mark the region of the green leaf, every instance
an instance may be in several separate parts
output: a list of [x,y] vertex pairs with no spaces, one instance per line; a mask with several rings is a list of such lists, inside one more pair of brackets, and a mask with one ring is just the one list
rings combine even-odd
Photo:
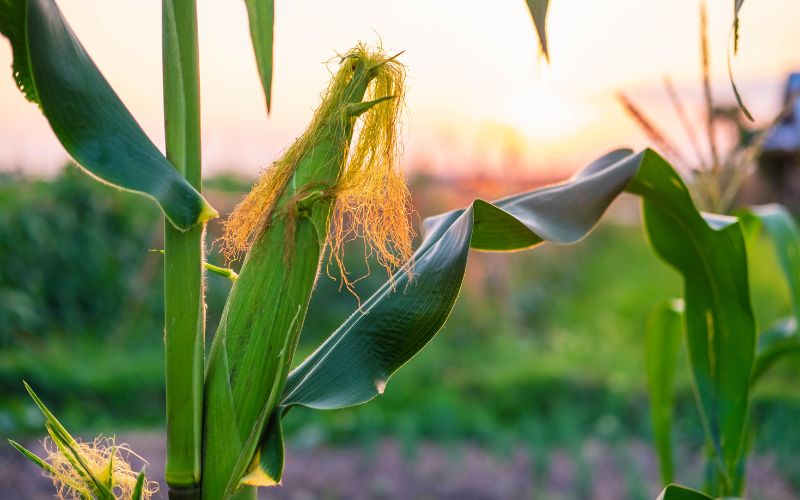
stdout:
[[682,315],[683,305],[681,301],[674,300],[660,305],[649,315],[646,330],[645,359],[650,409],[656,451],[659,461],[661,476],[663,484],[669,484],[673,479],[673,462],[671,436],[671,427],[674,403],[673,394],[673,384],[674,372],[680,345]]
[[670,484],[662,491],[657,500],[713,500],[711,497],[703,493],[686,487],[675,484]]
[[310,356],[288,375],[282,406],[300,405],[320,409],[339,408],[366,402],[382,392],[391,375],[421,349],[440,329],[449,315],[459,291],[470,247],[486,250],[512,250],[532,247],[546,240],[564,244],[576,242],[592,228],[609,204],[624,188],[639,165],[617,161],[630,155],[628,151],[617,151],[605,156],[564,184],[504,199],[492,204],[478,199],[467,209],[450,212],[425,220],[425,239],[414,255],[414,276],[411,281],[403,269],[393,277],[394,286],[387,282]]
[[688,191],[676,172],[660,157],[651,155],[629,187],[630,191],[643,197],[645,227],[652,246],[660,257],[682,274],[684,282],[685,326],[690,366],[702,422],[714,450],[727,490],[737,485],[739,459],[745,448],[745,431],[749,402],[749,382],[755,352],[755,323],[750,301],[745,244],[741,224],[733,217],[701,215],[693,205]]
[[28,450],[21,445],[15,441],[8,439],[9,444],[43,470],[47,473],[52,475],[55,472],[52,466],[36,455],[32,452]]
[[274,0],[245,0],[248,16],[250,33],[260,77],[265,96],[268,114],[271,108],[271,92],[273,69],[274,9]]
[[[750,307],[743,237],[740,225],[732,218],[709,217],[707,222],[694,207],[689,193],[677,173],[655,152],[648,150],[632,156],[628,151],[616,151],[593,163],[566,183],[488,203],[477,199],[469,208],[451,212],[425,220],[425,238],[414,258],[414,279],[409,281],[404,271],[393,276],[394,287],[387,283],[288,376],[279,412],[284,412],[295,405],[319,409],[334,409],[363,403],[383,392],[390,376],[425,346],[445,322],[460,289],[469,249],[508,251],[532,247],[546,241],[561,244],[575,243],[589,232],[613,200],[624,190],[644,196],[645,227],[658,254],[682,273],[686,284],[686,326],[691,363],[705,428],[730,476],[741,452],[747,411],[748,383],[753,360],[755,328]],[[262,454],[279,448],[261,440]]]
[[539,39],[541,53],[544,54],[545,58],[549,61],[549,54],[546,30],[546,17],[549,4],[549,0],[526,0],[527,5]]
[[95,178],[122,189],[146,195],[155,200],[173,225],[184,230],[217,214],[206,201],[176,170],[146,135],[97,68],[64,19],[53,0],[0,0],[0,31],[11,42],[14,59],[13,67],[16,81],[27,98],[37,102],[62,145],[77,163]]

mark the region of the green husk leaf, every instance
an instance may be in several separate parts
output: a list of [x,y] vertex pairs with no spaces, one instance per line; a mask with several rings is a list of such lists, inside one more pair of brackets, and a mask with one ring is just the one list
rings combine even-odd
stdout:
[[142,470],[137,477],[137,479],[132,495],[131,500],[141,500],[143,493],[144,485],[146,478],[144,470]]
[[271,111],[271,92],[273,72],[274,4],[274,0],[245,0],[248,16],[250,33],[260,78],[266,101],[267,111]]
[[[205,380],[204,451],[202,487],[204,498],[215,499],[247,490],[240,484],[252,463],[270,417],[280,401],[320,264],[322,250],[330,240],[329,231],[336,198],[329,193],[341,187],[342,179],[352,179],[351,156],[386,159],[387,149],[375,149],[380,145],[392,146],[394,141],[385,142],[395,131],[394,108],[376,106],[366,115],[359,135],[351,149],[356,119],[348,114],[351,105],[402,90],[402,66],[381,54],[359,45],[345,57],[308,129],[273,167],[273,171],[260,181],[228,221],[227,231],[233,222],[256,228],[238,279],[233,285],[209,354]],[[267,207],[263,205],[263,199],[271,200]]]
[[656,454],[658,458],[662,482],[665,486],[673,481],[673,464],[671,430],[674,403],[673,394],[673,382],[675,366],[681,342],[682,302],[673,300],[659,305],[650,315],[647,323],[645,345],[645,360],[651,416]]
[[45,417],[45,422],[48,433],[53,441],[63,454],[76,470],[85,480],[90,481],[94,488],[96,493],[102,498],[113,498],[111,490],[101,481],[95,476],[78,450],[78,445],[76,441],[69,433],[66,429],[50,411],[27,383],[22,381],[27,391]]
[[28,99],[37,102],[62,145],[79,166],[92,176],[103,182],[125,190],[145,195],[155,200],[173,225],[183,231],[217,214],[206,201],[176,170],[146,135],[95,65],[67,23],[53,0],[0,0],[0,32],[10,40],[14,57],[13,70],[18,86]]
[[55,474],[52,466],[36,455],[15,441],[8,439],[9,444],[39,467],[44,471],[49,474]]

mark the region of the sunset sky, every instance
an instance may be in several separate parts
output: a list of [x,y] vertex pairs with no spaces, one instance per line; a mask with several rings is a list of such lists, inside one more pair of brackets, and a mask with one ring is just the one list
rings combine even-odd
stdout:
[[[669,75],[693,112],[700,113],[698,0],[552,0],[548,21],[552,64],[538,60],[536,39],[524,1],[398,0],[276,1],[275,73],[272,115],[267,116],[249,40],[244,1],[199,0],[204,166],[208,174],[229,170],[253,177],[301,133],[336,62],[324,63],[360,41],[375,43],[380,39],[388,52],[406,50],[401,59],[408,67],[407,111],[404,124],[405,158],[409,167],[447,174],[460,171],[499,174],[513,171],[546,175],[573,170],[615,146],[644,147],[646,139],[623,113],[614,95],[621,89],[631,96],[681,144],[687,143],[661,87],[662,76]],[[57,2],[87,50],[155,143],[163,145],[159,1],[62,0]],[[800,3],[796,0],[745,1],[742,13],[740,54],[734,60],[735,74],[744,98],[759,122],[767,122],[777,110],[786,73],[800,67]],[[66,157],[36,107],[26,102],[16,90],[9,69],[0,76],[0,168],[47,174],[58,170]],[[730,0],[708,0],[714,89],[720,103],[733,100],[724,59],[733,6]],[[10,46],[0,41],[0,69],[11,64]]]

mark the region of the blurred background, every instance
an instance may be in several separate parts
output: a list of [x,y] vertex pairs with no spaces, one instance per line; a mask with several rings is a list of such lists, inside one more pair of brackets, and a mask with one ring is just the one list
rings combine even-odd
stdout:
[[[717,142],[724,160],[743,173],[729,205],[780,200],[798,210],[800,136],[795,111],[800,67],[800,3],[790,0],[745,3],[741,13],[740,51],[733,61],[737,84],[756,122],[729,111],[733,101],[725,62],[732,10],[729,0],[709,0],[709,65],[706,72],[715,101],[710,107],[703,96],[698,2],[554,0],[548,20],[552,64],[538,58],[536,38],[524,2],[380,2],[277,2],[273,114],[267,116],[248,37],[243,3],[199,1],[205,190],[213,206],[228,212],[242,198],[259,172],[301,133],[341,53],[360,40],[382,43],[388,51],[401,50],[409,73],[404,156],[413,195],[416,226],[425,217],[466,205],[475,197],[491,199],[563,179],[612,147],[654,145],[689,175],[699,171]],[[660,301],[681,294],[680,278],[649,250],[640,223],[637,199],[621,197],[597,229],[582,244],[507,255],[472,253],[461,297],[443,331],[389,382],[385,395],[364,406],[331,412],[294,411],[285,419],[289,448],[284,485],[274,498],[654,498],[659,488],[645,393],[643,332],[647,313]],[[83,435],[117,435],[150,461],[154,476],[162,469],[164,413],[162,275],[162,233],[161,215],[147,200],[97,184],[70,164],[39,111],[20,96],[9,74],[0,78],[0,397],[0,437],[37,439],[43,421],[20,384],[26,379],[68,427]],[[59,1],[59,5],[94,59],[153,140],[163,145],[159,2]],[[750,493],[753,498],[796,498],[800,490],[798,357],[783,362],[760,387],[752,415],[759,432],[750,469]],[[304,358],[357,307],[356,299],[324,274],[317,286],[296,359]],[[678,369],[678,480],[691,485],[701,484],[703,437],[684,365]],[[769,244],[763,241],[751,256],[752,293],[759,323],[764,327],[790,312],[789,298]],[[0,447],[0,498],[47,498],[52,489],[46,480],[19,481],[22,462],[9,447]],[[221,276],[208,275],[208,332],[213,335],[230,284]],[[207,238],[211,262],[223,265],[213,244],[221,227],[213,221]],[[358,284],[362,299],[382,283],[377,272]],[[10,48],[0,43],[0,68],[11,65]],[[355,248],[348,268],[365,271]],[[710,114],[716,122],[710,135],[702,127]]]

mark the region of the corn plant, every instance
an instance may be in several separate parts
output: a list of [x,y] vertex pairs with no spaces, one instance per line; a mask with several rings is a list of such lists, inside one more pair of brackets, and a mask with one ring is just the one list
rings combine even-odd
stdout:
[[[224,250],[231,256],[245,254],[240,275],[204,263],[203,224],[217,214],[201,194],[197,28],[194,2],[163,1],[164,98],[167,152],[164,156],[144,134],[65,22],[53,0],[0,0],[0,31],[12,44],[14,77],[25,96],[38,105],[67,152],[89,174],[110,185],[152,197],[165,215],[165,340],[167,400],[167,482],[170,498],[255,498],[255,487],[280,484],[284,463],[282,421],[294,406],[331,410],[364,403],[383,393],[391,376],[429,342],[446,321],[460,290],[470,248],[481,251],[514,251],[550,244],[575,244],[590,232],[614,198],[626,191],[643,198],[645,228],[658,255],[682,273],[685,283],[685,322],[691,350],[700,360],[695,366],[699,398],[722,475],[734,476],[743,444],[755,335],[748,294],[744,237],[739,220],[699,214],[679,174],[655,152],[614,151],[598,159],[565,182],[491,202],[476,200],[468,207],[425,219],[423,241],[412,254],[408,194],[397,160],[397,121],[402,104],[405,71],[398,58],[360,44],[342,55],[338,69],[307,129],[259,180],[225,224]],[[345,242],[360,236],[390,278],[308,357],[292,369],[297,343],[320,267],[340,263]],[[115,446],[86,446],[73,439],[30,389],[57,449],[44,460],[13,444],[54,479],[63,495],[96,498],[146,498],[153,490],[140,473],[132,484]],[[255,54],[268,108],[271,102],[272,3],[246,0]],[[205,359],[203,268],[235,278],[221,320]],[[688,498],[680,487],[667,487],[663,498]],[[546,12],[547,2],[531,2],[533,18]],[[544,22],[536,23],[545,52]],[[720,372],[720,367],[741,366],[744,370]],[[347,271],[340,267],[343,283],[348,284]]]

